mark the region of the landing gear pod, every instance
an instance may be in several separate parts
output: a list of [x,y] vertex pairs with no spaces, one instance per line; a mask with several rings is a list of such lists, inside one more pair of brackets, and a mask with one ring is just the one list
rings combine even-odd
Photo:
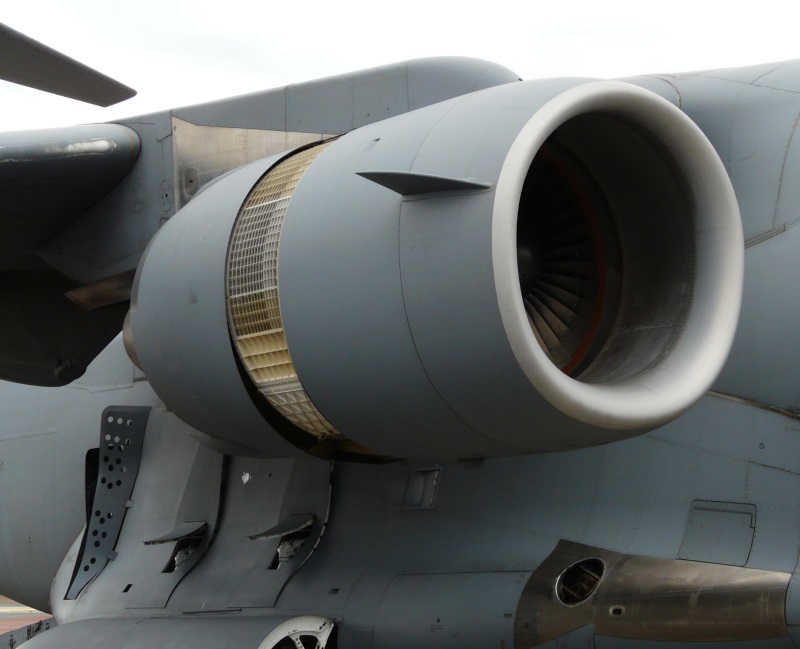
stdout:
[[[619,82],[555,80],[503,85],[363,127],[329,143],[274,160],[238,170],[197,196],[155,239],[140,267],[129,330],[143,367],[169,408],[203,431],[202,408],[224,423],[226,393],[246,394],[302,434],[336,445],[354,444],[388,456],[458,458],[563,450],[613,442],[663,425],[689,408],[709,387],[723,365],[735,332],[742,291],[743,247],[737,203],[724,167],[702,132],[674,106],[645,90]],[[168,308],[170,285],[180,276],[184,293],[209,299],[218,322],[225,313],[226,331],[200,336],[187,308]],[[244,385],[214,388],[223,375],[200,357],[206,348],[238,365]],[[202,399],[181,394],[182,376],[208,387]],[[205,426],[207,433],[224,439],[237,435],[234,427]],[[213,292],[197,284],[214,273]],[[175,246],[180,239],[197,245]]]

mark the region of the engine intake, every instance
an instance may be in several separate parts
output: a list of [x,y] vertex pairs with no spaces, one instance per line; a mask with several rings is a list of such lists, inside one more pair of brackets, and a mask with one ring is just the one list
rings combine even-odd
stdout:
[[136,355],[162,400],[192,426],[226,442],[272,454],[288,453],[286,421],[295,442],[304,435],[335,448],[361,447],[395,457],[459,458],[563,450],[613,442],[663,425],[689,408],[710,386],[724,363],[735,331],[742,291],[743,244],[736,199],[722,163],[701,131],[673,105],[630,84],[571,79],[508,84],[429,107],[353,131],[334,141],[242,167],[204,190],[160,231],[140,264],[129,323]]

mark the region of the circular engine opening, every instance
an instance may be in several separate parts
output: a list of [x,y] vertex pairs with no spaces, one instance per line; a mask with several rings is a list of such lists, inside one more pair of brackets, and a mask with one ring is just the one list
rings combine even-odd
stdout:
[[605,563],[600,558],[587,558],[576,563],[567,568],[558,578],[555,585],[556,596],[561,603],[567,606],[576,606],[584,602],[595,592],[601,581],[605,570]]
[[619,244],[614,224],[602,192],[577,158],[555,142],[547,142],[534,159],[522,190],[517,226],[517,256],[522,299],[534,335],[552,363],[568,376],[578,376],[596,357],[614,320],[619,304],[620,278]]
[[725,168],[708,139],[678,108],[652,93],[621,82],[593,82],[574,87],[550,100],[530,118],[507,153],[495,192],[492,231],[493,261],[498,304],[510,346],[521,368],[536,391],[565,414],[582,422],[617,431],[644,430],[667,423],[690,407],[712,384],[727,357],[737,325],[743,281],[743,238],[737,202]]
[[692,300],[694,276],[694,244],[691,207],[687,199],[682,174],[666,152],[639,129],[609,116],[586,114],[566,121],[547,138],[530,165],[522,190],[517,219],[517,244],[520,290],[531,328],[550,361],[566,375],[587,383],[606,383],[625,380],[655,367],[669,353],[682,332]]

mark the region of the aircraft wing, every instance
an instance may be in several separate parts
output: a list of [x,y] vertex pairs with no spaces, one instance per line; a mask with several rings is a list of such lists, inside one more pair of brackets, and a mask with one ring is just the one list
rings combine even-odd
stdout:
[[[113,337],[121,325],[125,310],[116,297],[98,296],[96,288],[91,288],[93,310],[87,309],[85,294],[82,307],[66,297],[66,293],[80,286],[79,277],[57,270],[34,253],[43,243],[100,201],[127,174],[139,155],[140,140],[135,131],[120,125],[94,125],[4,134],[0,136],[0,294],[6,315],[0,325],[0,375],[9,380],[42,385],[64,385],[82,374],[89,362]],[[133,97],[137,91],[7,26],[0,23],[0,79],[96,105],[108,106]],[[96,309],[100,303],[109,308]]]
[[99,202],[128,172],[138,157],[141,140],[132,129],[115,123],[0,134],[0,295],[6,315],[0,322],[0,375],[9,380],[42,385],[64,385],[79,376],[90,361],[119,331],[126,309],[124,305],[104,304],[107,308],[89,310],[69,299],[65,294],[78,287],[79,282],[52,267],[36,255],[36,250],[45,242]]
[[62,96],[105,107],[124,101],[136,95],[135,90],[79,62],[0,23],[0,78],[22,85]]

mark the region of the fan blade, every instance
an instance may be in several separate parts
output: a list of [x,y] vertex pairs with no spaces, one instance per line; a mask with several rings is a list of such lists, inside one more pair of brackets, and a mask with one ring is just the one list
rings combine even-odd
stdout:
[[136,91],[105,75],[0,23],[0,78],[15,83],[58,95],[105,107],[121,102],[136,95]]
[[613,232],[613,224],[601,195],[593,185],[593,181],[559,145],[553,144],[542,148],[532,163],[521,199],[517,228],[518,266],[521,292],[531,327],[538,341],[554,365],[569,375],[578,374],[591,362],[593,349],[597,349],[602,342],[598,335],[603,329],[601,324],[610,322],[617,309],[613,302],[606,303],[608,257],[616,261],[614,241],[606,232]]

